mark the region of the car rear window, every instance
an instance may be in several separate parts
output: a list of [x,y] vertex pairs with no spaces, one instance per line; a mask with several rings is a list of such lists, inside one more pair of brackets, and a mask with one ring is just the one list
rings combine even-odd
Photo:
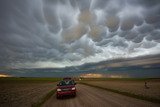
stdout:
[[74,81],[73,80],[69,80],[67,81],[63,81],[59,82],[60,87],[61,86],[68,85],[74,85]]

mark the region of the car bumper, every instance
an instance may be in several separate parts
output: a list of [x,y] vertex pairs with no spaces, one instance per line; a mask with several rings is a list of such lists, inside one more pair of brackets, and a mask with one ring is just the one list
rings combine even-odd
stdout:
[[61,96],[70,95],[76,95],[76,91],[71,90],[69,91],[57,91],[57,96]]

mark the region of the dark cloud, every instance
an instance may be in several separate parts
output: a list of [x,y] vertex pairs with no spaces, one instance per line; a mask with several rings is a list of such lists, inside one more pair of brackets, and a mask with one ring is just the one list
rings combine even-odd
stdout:
[[160,4],[159,0],[98,0],[31,0],[33,1],[25,0],[4,0],[0,2],[0,59],[1,61],[0,66],[17,67],[62,67],[66,66],[77,65],[89,62],[96,62],[109,59],[123,57],[133,57],[141,55],[156,54],[160,54]]
[[106,6],[108,2],[108,0],[93,0],[92,3],[92,8],[95,9],[95,8],[100,9],[104,9]]
[[120,23],[122,23],[121,26],[121,30],[126,31],[126,30],[130,30],[134,27],[134,23],[133,18],[129,18],[131,17],[127,18],[123,19],[124,20]]
[[116,31],[118,29],[120,20],[118,16],[109,16],[105,19],[107,19],[106,24],[110,31],[113,32],[111,31]]
[[128,32],[126,32],[125,39],[130,40],[132,40],[138,36],[139,34],[136,30],[132,30]]
[[149,24],[144,23],[143,25],[137,28],[137,29],[141,35],[142,34],[149,33],[154,30],[153,26]]

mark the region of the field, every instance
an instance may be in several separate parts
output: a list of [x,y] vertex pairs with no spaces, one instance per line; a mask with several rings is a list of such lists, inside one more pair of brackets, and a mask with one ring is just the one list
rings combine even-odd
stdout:
[[[85,79],[83,78],[80,80],[76,77],[77,83],[81,83],[89,85],[93,87],[91,87],[84,85],[78,84],[77,87],[78,93],[76,98],[70,99],[64,101],[60,101],[56,100],[55,94],[53,95],[55,87],[56,87],[57,81],[62,80],[59,78],[0,78],[0,107],[34,107],[32,106],[37,107],[38,102],[48,100],[45,98],[47,98],[51,97],[49,105],[54,105],[54,103],[59,104],[64,104],[64,107],[66,101],[70,100],[69,104],[72,103],[76,105],[79,100],[83,102],[87,105],[89,104],[84,100],[82,99],[91,99],[94,103],[93,96],[97,102],[97,98],[99,98],[99,100],[97,103],[99,106],[99,101],[102,101],[101,96],[102,98],[102,91],[100,88],[99,90],[100,86],[102,89],[109,89],[109,91],[112,91],[111,93],[107,91],[103,90],[103,91],[107,94],[103,95],[104,99],[104,104],[106,104],[106,101],[109,101],[109,93],[110,94],[111,99],[112,97],[114,98],[117,103],[122,102],[124,102],[119,99],[117,99],[113,96],[118,96],[117,95],[118,94],[112,93],[113,92],[118,92],[121,99],[125,97],[121,95],[121,92],[123,92],[136,95],[151,99],[152,101],[150,102],[155,102],[154,99],[159,102],[160,100],[160,79],[109,79],[105,78],[97,79],[90,79],[92,78]],[[147,102],[137,101],[135,99],[124,98],[129,101],[125,104],[130,104],[130,102],[135,101],[136,101],[139,106],[142,102],[144,104],[148,104]],[[149,88],[145,88],[144,84],[145,84],[146,81]],[[98,93],[95,96],[94,93]],[[96,88],[92,88],[94,87],[98,87]],[[151,104],[151,106],[153,105],[155,104]],[[87,92],[85,91],[88,90]],[[88,97],[91,96],[93,97]]]
[[[116,90],[118,92],[126,93],[134,95],[138,95],[140,97],[145,97],[152,100],[159,100],[160,102],[160,79],[84,79],[86,80],[82,80],[81,83],[83,83],[98,87],[101,87],[105,89],[110,89],[114,91]],[[148,88],[145,87],[145,82],[147,82],[147,86]]]
[[56,81],[60,79],[50,78],[0,78],[0,107],[20,107],[18,106],[25,107],[31,107],[33,103],[35,103],[39,101],[41,99],[49,92],[54,89],[56,85]]

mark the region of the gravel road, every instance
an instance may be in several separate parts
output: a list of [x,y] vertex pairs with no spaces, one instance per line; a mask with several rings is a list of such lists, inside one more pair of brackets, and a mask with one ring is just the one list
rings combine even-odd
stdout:
[[66,97],[62,99],[56,99],[56,95],[54,94],[44,105],[43,103],[43,107],[160,107],[160,104],[157,104],[141,100],[133,98],[132,98],[118,94],[106,91],[106,90],[96,88],[80,84],[78,84],[77,87],[77,96],[75,97]]

